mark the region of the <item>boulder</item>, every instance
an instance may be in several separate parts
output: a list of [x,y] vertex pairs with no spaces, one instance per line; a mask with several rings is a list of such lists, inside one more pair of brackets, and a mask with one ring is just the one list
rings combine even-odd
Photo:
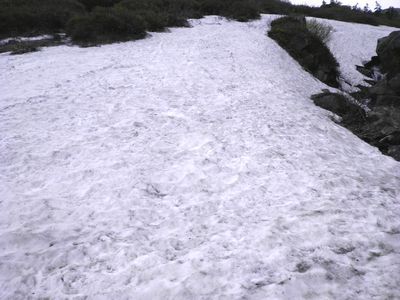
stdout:
[[400,161],[400,145],[397,145],[393,146],[389,146],[387,152],[387,154],[395,159],[395,160]]
[[400,31],[393,31],[389,36],[379,39],[376,50],[383,70],[388,73],[388,78],[390,78],[394,75],[400,72]]
[[400,146],[400,110],[396,109],[390,109],[386,107],[378,107],[369,113],[366,119],[360,123],[343,124],[361,138],[370,144],[379,148],[383,153],[391,156],[400,161],[400,158],[397,151]]
[[[367,114],[358,106],[349,101],[344,95],[326,92],[312,96],[315,104],[333,112],[342,117],[340,124],[350,130],[355,134],[368,143],[379,148],[382,153],[392,156],[395,159],[400,161],[400,30],[392,33],[387,37],[378,40],[377,51],[378,56],[373,57],[371,61],[362,66],[356,66],[357,70],[366,76],[374,78],[376,82],[370,81],[372,87],[358,86],[359,91],[352,93],[353,97],[357,98],[359,102],[368,106],[370,110]],[[381,71],[386,72],[383,76]]]
[[344,95],[335,93],[323,93],[315,95],[311,97],[315,104],[340,116],[343,117],[348,114],[355,114],[359,115],[359,114],[363,115],[364,113],[362,109],[358,105],[354,104],[347,99]]
[[381,62],[380,63],[380,58],[377,56],[373,56],[370,61],[364,64],[364,67],[368,69],[373,69],[375,67],[379,67]]
[[364,79],[364,82],[370,85],[373,85],[377,82],[375,80],[371,79]]
[[360,137],[368,142],[373,145],[377,146],[382,152],[387,153],[388,149],[393,146],[400,145],[399,139],[400,125],[400,109],[396,108],[391,109],[387,107],[377,107],[370,112],[360,133]]
[[[367,115],[362,108],[348,100],[346,96],[334,93],[324,92],[324,93],[313,95],[312,98],[315,104],[336,114],[342,117],[340,123],[362,139],[370,144],[379,148],[383,153],[391,156],[400,161],[400,106],[391,106],[386,103],[383,105],[375,105]],[[398,96],[396,100],[400,100]]]
[[372,79],[373,77],[373,72],[372,70],[367,68],[363,66],[356,65],[356,67],[357,71],[364,75],[364,76],[368,77]]

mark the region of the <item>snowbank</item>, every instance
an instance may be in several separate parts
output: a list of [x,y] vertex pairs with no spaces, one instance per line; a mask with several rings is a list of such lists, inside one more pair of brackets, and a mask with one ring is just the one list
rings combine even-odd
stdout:
[[[148,39],[93,48],[55,47],[20,56],[0,55],[0,194],[0,299],[50,298],[131,299],[382,299],[399,297],[400,221],[399,215],[400,165],[331,121],[329,113],[315,106],[308,97],[326,87],[300,68],[277,44],[266,36],[267,15],[262,20],[250,23],[229,22],[213,17],[204,19],[192,28],[172,29],[172,33],[157,33]],[[378,27],[331,22],[338,28],[331,45],[340,62],[365,60],[374,50]],[[342,42],[358,39],[372,39],[360,45]]]

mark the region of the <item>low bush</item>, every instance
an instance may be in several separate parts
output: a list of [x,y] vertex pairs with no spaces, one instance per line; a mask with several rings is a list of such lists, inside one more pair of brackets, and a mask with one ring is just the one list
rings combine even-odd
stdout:
[[336,60],[329,49],[315,33],[311,33],[307,28],[307,23],[305,17],[291,17],[282,17],[274,20],[271,24],[271,28],[268,35],[272,38],[294,58],[307,71],[323,82],[333,87],[339,87],[338,78],[339,77],[338,64]]
[[227,10],[228,4],[226,1],[220,0],[202,0],[200,3],[200,10],[202,14],[207,15],[220,15]]
[[145,11],[139,11],[138,14],[139,15],[143,18],[147,30],[155,32],[164,31],[167,26],[171,22],[168,14],[157,11],[147,10],[143,10]]
[[0,37],[8,37],[20,35],[28,35],[48,33],[53,33],[64,29],[66,24],[71,17],[75,15],[84,13],[84,8],[82,4],[74,0],[0,0]]
[[256,19],[260,18],[259,10],[255,3],[251,1],[234,1],[229,7],[225,15],[226,16],[235,20],[243,22],[250,20]]
[[94,9],[96,7],[111,7],[120,2],[122,0],[77,0],[85,6],[86,10],[90,11]]
[[289,2],[278,0],[257,0],[257,3],[261,13],[278,14],[285,15],[289,14],[293,12],[293,8],[294,6]]
[[21,54],[29,52],[33,52],[38,50],[44,47],[56,46],[65,43],[64,37],[57,34],[52,35],[54,36],[48,37],[44,37],[41,39],[28,40],[22,39],[10,39],[7,41],[0,44],[0,53],[9,52],[12,54]]
[[23,45],[17,45],[13,47],[10,54],[13,55],[19,55],[32,52],[36,52],[40,50],[40,48],[35,46]]
[[380,24],[379,20],[374,16],[370,14],[367,14],[361,11],[356,10],[352,10],[349,6],[337,6],[329,7],[324,6],[308,10],[306,15],[319,18],[331,19],[348,22],[358,23],[371,25],[376,26]]
[[67,32],[71,37],[74,42],[83,45],[89,45],[119,41],[144,38],[146,34],[146,26],[144,20],[139,16],[132,12],[116,8],[103,8],[97,7],[89,14],[72,18],[67,26]]
[[145,1],[141,0],[124,0],[115,7],[133,12],[143,18],[146,24],[146,29],[150,31],[163,31],[167,26],[173,27],[188,26],[187,19],[189,17],[190,1],[185,4],[181,4],[178,0],[149,0]]
[[400,27],[400,16],[391,16],[393,15],[383,13],[379,14],[375,14],[371,12],[364,12],[363,10],[348,6],[338,3],[323,5],[320,7],[312,7],[304,5],[293,5],[287,1],[273,0],[256,0],[260,10],[263,13],[268,13],[285,15],[294,14],[300,14],[312,17],[337,20],[347,22],[359,23],[373,25],[384,25],[396,27]]
[[309,19],[311,20],[307,20],[306,24],[307,30],[325,44],[329,42],[332,36],[333,28],[333,27],[326,23],[320,22],[314,19]]
[[254,0],[236,0],[232,1],[216,0],[200,0],[199,3],[200,3],[199,8],[202,15],[219,15],[242,22],[259,18],[260,16],[260,11],[258,3]]

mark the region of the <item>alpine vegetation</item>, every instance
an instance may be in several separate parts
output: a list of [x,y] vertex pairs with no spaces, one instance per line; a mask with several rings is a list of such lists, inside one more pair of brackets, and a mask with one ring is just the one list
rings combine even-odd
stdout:
[[[324,2],[320,7],[310,7],[303,5],[293,5],[286,1],[274,0],[235,0],[231,1],[223,0],[0,0],[0,38],[60,33],[67,33],[74,43],[81,45],[93,45],[139,39],[147,36],[146,32],[163,31],[171,27],[183,27],[188,26],[188,19],[194,19],[209,15],[217,15],[241,22],[258,19],[262,13],[271,13],[284,15],[293,14],[299,14],[321,18],[376,25],[386,25],[400,27],[400,17],[396,10],[392,9],[385,11],[378,7],[373,11],[366,9],[362,10],[357,6],[352,7],[343,5],[339,2],[332,0],[329,4]],[[326,34],[324,26],[312,22],[308,25],[319,34]]]
[[[0,33],[0,50],[22,55],[0,54],[0,299],[64,299],[191,300],[380,299],[400,299],[400,165],[399,161],[400,71],[400,33],[393,27],[373,25],[393,23],[399,25],[396,16],[344,7],[333,1],[316,9],[270,0],[0,0]],[[261,13],[270,10],[276,12],[288,10],[289,16]],[[331,20],[327,17],[359,20],[355,23]],[[315,20],[307,17],[318,13],[324,16]],[[349,119],[357,128],[347,127]]]
[[278,18],[271,22],[271,27],[268,35],[287,51],[293,58],[297,60],[302,67],[323,82],[333,87],[339,87],[338,77],[339,79],[338,63],[325,43],[328,41],[332,32],[332,28],[328,25],[311,20],[307,22],[305,16],[287,16]]
[[332,26],[325,22],[319,21],[315,19],[307,19],[306,22],[306,26],[308,31],[320,40],[322,43],[327,44],[330,40],[332,36],[333,30],[334,30]]

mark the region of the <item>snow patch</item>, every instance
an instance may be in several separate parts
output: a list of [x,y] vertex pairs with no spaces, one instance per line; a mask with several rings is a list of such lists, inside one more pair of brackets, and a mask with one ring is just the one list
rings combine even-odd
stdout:
[[[249,23],[232,22],[213,17],[201,19],[191,28],[177,28],[168,33],[155,33],[148,39],[93,48],[59,46],[22,56],[0,55],[0,87],[0,194],[0,299],[46,298],[137,299],[346,299],[399,298],[400,220],[400,164],[362,141],[330,120],[329,114],[313,104],[309,97],[326,87],[306,72],[265,33],[270,17],[264,15],[261,20]],[[330,45],[344,68],[369,57],[374,49],[376,40],[386,29],[360,25],[332,22],[337,31]],[[344,69],[350,79],[360,78],[352,70]]]

